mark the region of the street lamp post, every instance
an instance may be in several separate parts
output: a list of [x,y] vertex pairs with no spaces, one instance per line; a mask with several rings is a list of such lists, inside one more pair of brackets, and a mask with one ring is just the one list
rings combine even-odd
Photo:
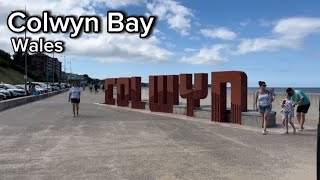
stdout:
[[[28,80],[27,71],[27,56],[28,48],[26,48],[26,50],[24,54],[25,56],[25,73],[24,78],[25,86],[25,90],[27,93],[27,84]],[[26,30],[24,36],[25,34],[25,41],[26,39]],[[25,14],[26,12],[26,4],[25,6]],[[25,20],[25,25],[26,23],[26,18]]]
[[49,66],[48,61],[48,57],[47,55],[46,68],[46,78],[47,84],[46,82],[47,86],[47,96],[49,96],[48,82],[48,73],[49,75],[48,68],[48,64]]
[[319,133],[320,129],[320,98],[319,101],[319,116],[318,123],[317,138],[317,180],[320,180],[320,147],[319,149],[320,143],[320,131]]
[[55,77],[55,71],[54,67],[56,62],[54,56],[54,52],[53,50],[53,54],[52,65],[52,72],[53,78],[52,80],[54,85],[55,80],[54,79],[55,79],[54,75]]
[[66,69],[66,58],[64,54],[64,77],[63,78],[65,83],[67,82],[66,79],[67,81],[67,76],[66,72],[67,74]]

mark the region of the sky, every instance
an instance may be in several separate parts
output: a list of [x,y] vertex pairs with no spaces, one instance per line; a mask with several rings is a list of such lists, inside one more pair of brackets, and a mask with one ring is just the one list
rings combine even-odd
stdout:
[[[102,17],[103,23],[103,32],[98,34],[84,34],[76,39],[70,39],[68,34],[35,34],[27,33],[27,36],[35,40],[45,36],[47,40],[65,40],[66,52],[54,55],[62,62],[67,61],[66,71],[70,72],[70,61],[73,73],[86,74],[92,77],[102,79],[114,77],[142,76],[143,82],[148,82],[148,75],[164,75],[188,73],[209,73],[209,80],[212,72],[219,71],[244,71],[248,76],[248,86],[253,87],[258,86],[258,81],[263,80],[270,86],[277,87],[319,87],[320,45],[320,0],[303,1],[299,0],[270,0],[266,1],[244,0],[178,0],[77,0],[0,0],[0,49],[13,53],[10,37],[21,37],[24,34],[15,34],[8,29],[6,22],[11,11],[24,9],[25,4],[30,15],[39,15],[45,10],[51,10],[53,15],[98,15]],[[111,10],[120,10],[125,12],[129,15],[148,16],[153,15],[158,17],[154,30],[150,37],[146,39],[141,39],[138,34],[108,34],[107,29],[107,20],[106,13]]]

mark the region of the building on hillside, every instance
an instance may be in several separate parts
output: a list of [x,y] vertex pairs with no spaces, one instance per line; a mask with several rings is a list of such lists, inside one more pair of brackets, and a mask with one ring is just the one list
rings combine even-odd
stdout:
[[54,73],[57,79],[55,81],[61,80],[61,74],[62,64],[57,58],[53,58],[45,54],[41,53],[37,53],[32,55],[31,56],[31,69],[36,72],[45,76],[46,76],[46,72],[48,72],[48,76],[52,77]]
[[53,58],[53,65],[54,73],[57,74],[58,79],[61,79],[62,75],[61,77],[61,72],[62,64],[57,58]]
[[88,82],[86,82],[84,77],[85,76],[71,73],[66,73],[67,79],[69,83],[71,83],[75,81],[79,82],[80,84],[80,86],[82,86],[86,84]]
[[68,80],[67,75],[68,74],[63,71],[61,71],[61,79],[64,83],[65,82]]

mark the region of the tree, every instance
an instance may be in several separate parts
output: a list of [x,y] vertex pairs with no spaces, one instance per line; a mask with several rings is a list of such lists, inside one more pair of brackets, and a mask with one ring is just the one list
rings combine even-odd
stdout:
[[1,49],[0,50],[0,58],[6,61],[11,62],[11,55],[5,51]]
[[17,65],[22,65],[23,53],[20,49],[18,52],[14,53],[13,58],[13,63]]

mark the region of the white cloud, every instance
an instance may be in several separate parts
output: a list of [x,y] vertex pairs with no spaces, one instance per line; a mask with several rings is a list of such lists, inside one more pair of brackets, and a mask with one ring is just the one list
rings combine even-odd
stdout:
[[238,24],[243,27],[247,26],[250,22],[249,18],[248,20],[243,21]]
[[297,17],[295,18],[291,18],[283,19],[279,20],[275,27],[273,29],[273,33],[274,33],[281,35],[286,37],[284,38],[297,39],[303,38],[313,33],[315,33],[320,32],[320,18],[311,18],[301,17]]
[[258,21],[260,26],[265,27],[267,27],[274,26],[276,22],[267,20],[265,19],[259,19]]
[[219,44],[215,45],[211,46],[213,47],[207,48],[206,47],[199,50],[198,51],[198,52],[194,54],[190,57],[184,57],[179,61],[191,64],[204,64],[213,65],[227,63],[228,61],[229,60],[225,57],[224,52],[227,51],[228,47],[227,45]]
[[166,21],[170,28],[180,32],[181,35],[188,35],[191,27],[191,19],[193,15],[190,9],[184,6],[173,0],[154,0],[151,2],[147,3],[147,9],[152,13],[150,14],[156,15],[158,16],[160,20],[162,20]]
[[216,38],[226,40],[231,40],[235,39],[237,35],[235,35],[237,34],[224,27],[218,27],[220,28],[208,29],[202,29],[200,30],[201,34],[205,37],[216,39]]
[[275,51],[279,49],[284,47],[287,48],[296,48],[299,46],[299,42],[293,42],[285,39],[279,38],[280,39],[274,38],[256,38],[254,39],[246,39],[242,40],[240,44],[238,46],[237,52],[233,53],[236,54],[244,54],[252,52],[265,51]]
[[132,5],[138,5],[145,2],[143,1],[145,0],[92,0],[96,3],[102,3],[107,6],[112,8],[116,8]]
[[[102,34],[95,37],[87,38],[83,38],[76,40],[70,40],[68,43],[68,54],[76,56],[80,56],[93,57],[98,60],[102,62],[162,62],[168,60],[166,59],[173,54],[169,51],[161,48],[156,45],[160,42],[156,37],[152,37],[147,40],[141,39],[137,36],[126,34],[111,34],[113,35],[106,34]],[[80,46],[77,44],[83,44]]]
[[185,48],[184,51],[187,52],[194,52],[198,50],[199,49],[189,48]]
[[267,51],[275,51],[281,48],[298,48],[302,44],[305,37],[312,34],[316,33],[320,33],[320,18],[298,17],[289,18],[281,19],[275,23],[275,25],[272,31],[272,35],[269,37],[262,37],[250,39],[243,39],[238,46],[237,51],[233,54],[244,54],[252,52]]
[[[174,53],[160,46],[165,46],[165,42],[159,40],[158,36],[160,36],[157,32],[147,39],[140,39],[138,34],[129,34],[125,33],[119,34],[108,34],[105,28],[107,17],[103,18],[103,33],[97,34],[83,34],[79,39],[71,39],[65,34],[36,34],[26,33],[35,40],[40,37],[46,37],[47,40],[62,40],[66,42],[65,45],[66,50],[65,54],[71,56],[75,59],[84,57],[88,57],[88,60],[98,60],[102,62],[162,62],[167,60]],[[40,0],[36,2],[28,0],[27,11],[32,15],[41,14],[43,10],[52,10],[52,15],[73,15],[98,14],[95,10],[93,0],[82,0],[78,1],[70,0],[60,0],[56,1],[46,0]],[[24,9],[24,1],[21,3],[10,1],[0,1],[0,7],[6,11],[0,11],[1,16],[6,18],[0,18],[0,48],[13,53],[10,38],[23,36],[23,34],[14,34],[6,27],[6,19],[11,11],[19,9]],[[110,2],[108,3],[114,3],[115,1]]]

